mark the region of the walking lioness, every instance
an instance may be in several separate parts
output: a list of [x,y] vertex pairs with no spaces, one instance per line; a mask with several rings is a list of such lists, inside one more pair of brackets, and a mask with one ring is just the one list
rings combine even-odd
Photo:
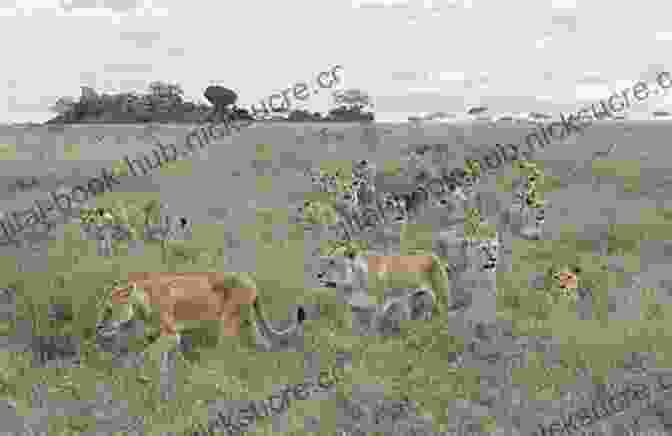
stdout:
[[439,300],[436,308],[440,313],[449,308],[452,304],[450,293],[449,281],[442,263],[436,255],[423,253],[424,254],[398,255],[370,255],[366,256],[369,278],[372,274],[379,280],[383,281],[385,287],[393,288],[410,287],[408,288],[423,287],[432,289]]
[[108,327],[118,325],[133,318],[136,314],[149,323],[151,327],[158,327],[159,343],[179,343],[181,330],[200,326],[205,321],[221,321],[221,336],[236,336],[240,335],[241,305],[252,304],[256,316],[257,326],[264,340],[273,343],[294,332],[306,317],[301,307],[297,312],[297,317],[290,327],[280,332],[271,327],[264,315],[254,280],[246,273],[198,272],[174,273],[128,273],[128,285],[113,288],[109,297],[106,321]]
[[322,287],[343,288],[348,291],[348,296],[356,294],[358,290],[372,290],[376,292],[391,288],[404,288],[415,289],[424,288],[432,290],[437,299],[436,312],[440,314],[452,307],[453,302],[451,297],[450,284],[444,265],[438,257],[431,253],[421,253],[405,255],[383,255],[359,253],[353,256],[334,255],[321,257],[319,271],[316,276]]

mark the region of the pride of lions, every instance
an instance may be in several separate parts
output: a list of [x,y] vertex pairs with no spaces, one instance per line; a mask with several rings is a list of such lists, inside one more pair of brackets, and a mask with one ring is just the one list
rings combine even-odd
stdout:
[[[287,336],[294,334],[305,319],[305,313],[299,307],[289,328],[279,331],[272,327],[265,317],[255,282],[249,274],[214,272],[164,273],[137,272],[128,274],[128,285],[116,287],[112,292],[109,303],[116,306],[135,307],[129,313],[136,311],[157,322],[160,337],[173,337],[180,341],[180,332],[205,321],[219,321],[222,336],[239,336],[241,332],[241,315],[244,305],[252,305],[258,337],[269,345],[282,340]],[[438,314],[453,306],[446,267],[436,254],[431,252],[409,255],[379,255],[362,253],[354,257],[334,256],[329,259],[329,265],[317,275],[321,286],[353,290],[347,299],[351,307],[356,306],[355,301],[368,288],[369,278],[384,282],[384,288],[403,288],[409,291],[406,296],[386,301],[380,313],[381,317],[396,310],[403,318],[427,319],[430,313]],[[351,179],[339,204],[348,204],[354,208],[370,202],[375,193],[375,166],[365,160],[353,163]],[[336,176],[319,173],[312,174],[312,181],[323,192],[339,192]],[[439,205],[445,208],[447,203],[465,199],[460,186],[453,184]],[[487,261],[481,270],[494,272],[497,261],[497,255],[488,254]],[[401,208],[410,212],[413,208],[407,205]]]

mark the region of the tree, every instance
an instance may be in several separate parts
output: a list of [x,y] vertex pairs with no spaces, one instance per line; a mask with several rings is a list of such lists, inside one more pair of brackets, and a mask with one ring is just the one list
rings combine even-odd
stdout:
[[327,118],[336,121],[373,121],[374,117],[373,112],[362,112],[365,107],[374,107],[371,97],[363,91],[358,89],[350,89],[348,90],[333,91],[332,95],[334,102],[339,107],[329,110]]
[[348,110],[351,111],[361,112],[365,107],[374,107],[371,97],[366,93],[359,89],[350,89],[346,90],[333,91],[332,95],[335,104]]
[[62,97],[57,100],[49,109],[51,111],[60,114],[58,115],[63,115],[74,110],[76,102],[73,97],[65,96],[67,97]]
[[150,83],[149,88],[152,94],[160,97],[172,99],[179,99],[183,96],[184,92],[179,84],[171,84],[166,82],[158,81],[154,81]]
[[467,113],[469,114],[467,115],[478,115],[482,114],[487,111],[488,111],[488,107],[484,106],[478,106],[476,107],[470,108]]
[[234,105],[233,109],[232,109],[234,116],[235,119],[240,120],[254,120],[253,116],[249,114],[248,110],[244,108],[240,108]]
[[224,116],[230,113],[232,111],[227,107],[234,105],[238,98],[237,93],[230,89],[215,85],[212,85],[207,87],[204,92],[204,96],[214,107],[209,117],[215,117],[217,115]]
[[550,115],[538,112],[531,112],[528,114],[529,118],[536,120],[545,120],[550,119],[553,117]]
[[317,112],[313,114],[306,110],[296,109],[291,112],[288,117],[288,121],[303,122],[318,120],[322,117]]
[[238,96],[236,92],[230,89],[214,85],[212,85],[207,87],[204,93],[205,98],[213,105],[220,105],[224,107],[227,107],[235,104],[238,98]]
[[87,86],[81,86],[81,93],[80,102],[85,101],[89,101],[96,100],[98,99],[98,95],[96,91],[92,88]]

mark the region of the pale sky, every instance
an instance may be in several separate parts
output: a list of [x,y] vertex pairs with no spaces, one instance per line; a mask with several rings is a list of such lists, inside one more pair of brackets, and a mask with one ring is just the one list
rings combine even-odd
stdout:
[[[47,109],[59,96],[80,96],[80,85],[93,86],[98,92],[145,91],[152,80],[178,82],[190,100],[203,100],[202,91],[210,84],[220,84],[238,91],[240,105],[247,106],[297,82],[313,80],[318,73],[342,64],[345,88],[361,88],[374,98],[378,120],[405,120],[408,115],[439,111],[463,113],[471,106],[487,105],[493,113],[516,113],[532,111],[552,113],[603,98],[642,79],[652,81],[659,70],[672,70],[672,25],[669,20],[672,2],[651,0],[627,1],[585,0],[390,0],[376,3],[364,0],[213,1],[193,0],[0,0],[0,33],[5,61],[0,71],[0,81],[4,81],[7,96],[0,106],[0,122],[41,122],[53,116]],[[659,96],[637,104],[632,114],[672,109],[672,98]],[[327,111],[330,98],[327,92],[309,98],[306,109]]]

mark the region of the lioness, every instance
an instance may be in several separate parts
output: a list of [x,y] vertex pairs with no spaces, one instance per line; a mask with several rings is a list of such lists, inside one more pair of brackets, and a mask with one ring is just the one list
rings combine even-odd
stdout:
[[386,288],[396,288],[405,287],[420,288],[424,287],[433,290],[438,299],[437,311],[442,312],[451,306],[449,282],[444,266],[438,257],[433,254],[414,254],[410,255],[367,255],[367,268],[370,279],[374,274],[377,280],[381,280]]
[[450,283],[443,264],[436,255],[423,253],[408,255],[386,255],[360,254],[351,257],[341,256],[328,256],[320,258],[320,270],[316,276],[322,286],[336,288],[350,288],[350,295],[357,294],[358,290],[399,288],[424,288],[431,289],[437,297],[438,303],[435,307],[439,313],[451,307],[452,301],[450,294]]
[[110,304],[107,321],[118,324],[129,320],[137,313],[153,327],[158,326],[159,344],[180,343],[180,332],[186,329],[200,326],[205,321],[221,321],[221,336],[238,336],[240,332],[241,305],[252,304],[261,336],[268,342],[273,343],[294,332],[305,319],[305,312],[300,308],[292,325],[283,331],[277,331],[270,326],[263,312],[254,280],[247,273],[197,272],[173,273],[143,273],[128,273],[128,285],[113,288],[109,297]]

